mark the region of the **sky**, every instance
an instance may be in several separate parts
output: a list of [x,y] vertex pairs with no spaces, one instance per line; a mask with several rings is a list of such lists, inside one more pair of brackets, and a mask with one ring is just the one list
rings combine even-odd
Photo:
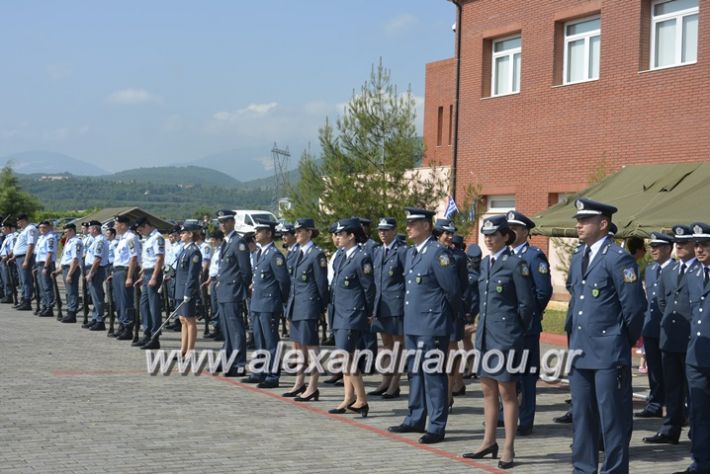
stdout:
[[334,118],[351,96],[369,76],[371,66],[382,59],[400,89],[411,87],[418,104],[418,129],[421,133],[425,63],[453,56],[455,7],[447,0],[380,0],[136,1],[59,1],[7,0],[0,3],[0,54],[2,58],[0,99],[0,157],[29,150],[45,150],[63,153],[113,172],[136,167],[186,163],[237,149],[253,157],[254,166],[268,168],[272,144],[289,147],[296,159],[309,143],[317,150],[318,130],[327,116]]

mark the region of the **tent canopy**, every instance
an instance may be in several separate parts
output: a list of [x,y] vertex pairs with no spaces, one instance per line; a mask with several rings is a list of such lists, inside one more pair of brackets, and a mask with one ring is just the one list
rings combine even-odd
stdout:
[[96,220],[102,223],[102,225],[113,220],[114,216],[121,215],[127,215],[132,222],[141,217],[145,217],[148,221],[162,233],[168,233],[173,226],[174,225],[157,217],[138,207],[132,207],[130,208],[105,208],[96,212],[75,220],[73,222],[78,226],[80,222],[92,220]]
[[627,166],[593,186],[575,195],[533,217],[537,225],[532,234],[556,237],[577,237],[573,216],[576,212],[575,201],[578,197],[585,197],[616,206],[619,211],[612,217],[619,229],[616,237],[625,238],[633,236],[646,237],[653,231],[669,231],[672,225],[681,223],[686,224],[699,221],[710,222],[710,208],[707,204],[710,199],[710,162],[696,163],[641,165],[633,165]]

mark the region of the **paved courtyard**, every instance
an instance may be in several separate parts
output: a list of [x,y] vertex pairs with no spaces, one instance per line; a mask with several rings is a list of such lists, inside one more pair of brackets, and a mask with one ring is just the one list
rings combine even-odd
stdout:
[[[418,435],[395,435],[386,431],[387,426],[400,423],[407,410],[406,397],[389,401],[372,398],[370,417],[363,419],[350,415],[331,415],[326,412],[342,398],[342,388],[321,387],[321,402],[300,404],[279,396],[292,382],[291,377],[282,377],[282,389],[260,390],[234,379],[217,376],[147,376],[145,354],[127,342],[107,338],[105,332],[89,332],[76,325],[59,324],[54,318],[39,318],[28,312],[19,313],[2,304],[0,311],[0,447],[0,471],[5,472],[464,472],[500,472],[492,459],[475,462],[461,458],[459,454],[476,449],[483,434],[481,393],[477,381],[468,381],[466,396],[457,398],[449,422],[445,443],[429,446],[418,445]],[[555,425],[551,419],[566,411],[567,388],[540,382],[535,433],[516,440],[516,473],[571,472],[571,425]],[[689,443],[685,432],[678,446],[645,446],[640,439],[653,433],[660,424],[660,419],[636,421],[631,450],[631,472],[667,473],[687,467]],[[165,349],[178,348],[178,333],[167,332],[161,340]],[[635,376],[635,392],[644,392],[645,377]],[[219,348],[218,342],[198,340],[198,348]],[[368,377],[368,385],[375,386],[377,377]]]

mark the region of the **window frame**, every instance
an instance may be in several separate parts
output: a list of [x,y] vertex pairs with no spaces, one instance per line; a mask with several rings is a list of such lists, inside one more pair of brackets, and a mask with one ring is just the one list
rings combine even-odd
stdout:
[[[497,214],[506,213],[510,211],[515,210],[517,205],[516,194],[492,194],[487,196],[486,214]],[[493,200],[503,200],[505,199],[513,201],[513,206],[501,207],[492,207]]]
[[[491,41],[491,82],[490,97],[501,97],[511,95],[519,94],[521,89],[522,75],[522,33],[517,33],[515,34],[498,38]],[[509,57],[511,61],[509,77],[511,91],[509,92],[496,94],[496,82],[497,76],[496,59],[506,56]],[[501,52],[496,52],[495,49],[497,43],[517,38],[520,38],[520,47],[505,50]],[[520,76],[518,79],[518,91],[513,90],[514,76],[515,67],[514,69],[515,54],[520,54]]]
[[[694,61],[682,62],[683,46],[683,19],[687,16],[697,15],[699,20],[699,1],[698,6],[679,11],[656,16],[654,12],[657,5],[670,2],[675,0],[653,0],[651,3],[650,17],[651,15],[651,30],[649,70],[656,70],[695,64],[697,63],[697,53]],[[656,65],[656,42],[657,38],[656,29],[656,24],[674,19],[676,28],[675,35],[675,61],[671,64],[663,66]],[[699,43],[699,31],[695,41]]]
[[[563,70],[562,85],[570,85],[599,80],[599,76],[601,67],[601,14],[594,15],[569,21],[563,24]],[[584,65],[584,80],[568,81],[569,55],[569,43],[580,40],[584,38],[584,54],[585,58]],[[599,74],[595,77],[589,79],[589,69],[590,49],[591,39],[598,36],[600,43],[600,58],[598,70]],[[598,29],[591,32],[580,33],[568,36],[567,31],[567,27],[580,23],[582,23],[594,20],[600,20],[600,25]]]

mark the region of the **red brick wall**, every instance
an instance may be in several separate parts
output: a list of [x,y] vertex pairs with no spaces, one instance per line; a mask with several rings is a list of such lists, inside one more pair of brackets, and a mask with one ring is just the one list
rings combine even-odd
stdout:
[[[700,1],[698,56],[697,64],[648,72],[649,42],[649,0],[475,0],[464,3],[462,25],[461,103],[457,179],[457,194],[462,196],[467,183],[480,183],[485,194],[515,194],[518,210],[532,215],[548,206],[551,194],[581,190],[600,166],[611,172],[627,164],[710,160],[710,2]],[[601,12],[601,55],[599,80],[571,85],[561,85],[561,51],[554,49],[561,36],[560,22]],[[424,136],[426,150],[425,162],[433,160],[450,164],[450,148],[445,140],[442,146],[436,146],[438,106],[444,106],[444,129],[447,125],[448,105],[453,102],[455,61],[450,59],[427,65]],[[490,72],[490,39],[522,31],[521,90],[519,94],[496,98],[484,97]]]

